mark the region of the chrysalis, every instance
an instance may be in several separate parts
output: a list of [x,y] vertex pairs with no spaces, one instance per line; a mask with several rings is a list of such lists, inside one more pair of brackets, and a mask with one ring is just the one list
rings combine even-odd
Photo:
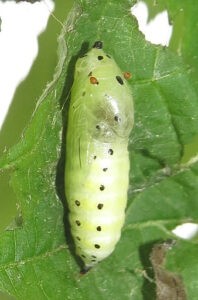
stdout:
[[96,41],[92,49],[83,57],[77,60],[71,96],[71,101],[69,111],[66,145],[66,161],[65,180],[66,196],[70,212],[69,218],[71,226],[72,235],[76,246],[76,253],[80,256],[84,263],[86,270],[93,266],[111,254],[120,238],[122,226],[124,222],[129,176],[129,157],[127,148],[129,135],[132,129],[134,116],[132,95],[130,89],[124,76],[114,60],[102,50],[102,41]]

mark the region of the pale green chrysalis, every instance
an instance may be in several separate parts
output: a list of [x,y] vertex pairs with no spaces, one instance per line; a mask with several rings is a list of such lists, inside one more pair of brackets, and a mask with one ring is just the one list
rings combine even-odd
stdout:
[[70,213],[69,217],[72,235],[75,243],[77,256],[78,254],[83,261],[86,269],[88,269],[111,254],[120,238],[122,226],[124,222],[127,197],[127,192],[129,181],[129,169],[128,138],[133,126],[134,115],[132,95],[126,80],[130,73],[126,72],[126,76],[124,76],[114,60],[102,50],[102,42],[97,41],[89,52],[83,57],[78,59],[76,64],[69,111],[66,144],[66,152],[65,191]]

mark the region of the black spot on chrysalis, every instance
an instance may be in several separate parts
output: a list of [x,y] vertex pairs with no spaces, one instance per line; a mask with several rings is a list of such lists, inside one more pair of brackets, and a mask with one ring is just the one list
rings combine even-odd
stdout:
[[102,60],[103,58],[103,56],[98,56],[98,60]]
[[116,76],[116,80],[117,80],[119,84],[123,85],[124,83],[121,77],[120,76]]
[[96,41],[93,46],[93,48],[102,49],[103,45],[102,41]]
[[103,170],[105,173],[108,169],[109,168],[103,168]]
[[100,202],[97,206],[98,209],[102,209],[104,205],[101,203]]
[[77,227],[78,226],[82,225],[81,224],[79,220],[76,220]]
[[96,249],[99,249],[100,247],[100,245],[96,244],[94,245]]
[[108,154],[113,155],[113,151],[114,150],[110,149],[108,150]]
[[105,188],[105,186],[104,185],[100,185],[100,189],[102,192]]
[[75,202],[76,206],[80,206],[80,201],[79,200],[75,200]]
[[97,231],[101,231],[102,230],[101,226],[97,226],[96,230],[97,228]]
[[116,122],[121,122],[121,118],[117,115],[116,116],[115,114],[114,119]]

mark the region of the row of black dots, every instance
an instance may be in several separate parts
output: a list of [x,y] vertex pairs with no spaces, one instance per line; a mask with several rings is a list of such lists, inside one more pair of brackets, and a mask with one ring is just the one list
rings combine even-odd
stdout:
[[[103,203],[99,203],[97,206],[97,207],[100,211],[104,206],[104,204]],[[81,226],[81,222],[78,220],[75,221],[75,222],[77,226]],[[78,201],[77,199],[76,201]]]
[[[121,122],[121,119],[119,115],[115,115],[114,118],[115,121],[119,123]],[[99,124],[97,124],[96,127],[97,130],[100,130],[101,128]]]
[[[104,205],[105,204],[99,203],[97,206],[98,209],[102,209]],[[75,200],[75,203],[78,208],[80,205],[80,201],[79,200]]]
[[[113,153],[113,149],[109,149],[108,152],[109,155],[113,155],[114,151]],[[106,167],[102,169],[103,171],[104,172],[105,172],[109,169]],[[93,157],[94,161],[97,157],[95,154]],[[100,190],[105,190],[102,188],[102,184]]]
[[[113,149],[109,148],[111,149],[108,149],[108,153],[109,155],[113,155],[114,152]],[[98,156],[94,155],[93,157],[94,161],[97,157]]]
[[[92,262],[97,262],[97,257],[93,255],[91,255],[91,258],[89,258],[91,261]],[[83,253],[81,256],[81,257],[85,259],[87,258]]]
[[[90,83],[93,84],[98,85],[99,83],[99,82],[96,77],[92,76],[92,72],[91,71],[88,75],[90,79]],[[117,81],[120,85],[124,85],[124,82],[122,78],[120,78],[122,77],[118,75],[115,77]]]
[[90,261],[95,262],[97,261],[97,257],[95,255],[91,255],[92,259],[92,260]]

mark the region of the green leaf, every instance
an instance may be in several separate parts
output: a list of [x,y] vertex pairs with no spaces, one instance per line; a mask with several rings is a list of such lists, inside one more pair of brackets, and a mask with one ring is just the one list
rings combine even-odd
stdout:
[[[190,220],[196,223],[198,218],[198,204],[196,200],[198,189],[198,165],[196,157],[184,165],[180,164],[186,144],[191,142],[198,133],[197,89],[195,80],[184,58],[167,48],[153,45],[145,41],[144,37],[138,30],[137,21],[130,15],[130,8],[134,2],[130,1],[78,0],[75,4],[67,19],[59,39],[59,60],[53,82],[49,85],[39,100],[31,121],[21,141],[0,159],[1,173],[10,170],[11,183],[18,200],[19,219],[0,235],[0,289],[20,299],[78,299],[116,299],[156,299],[154,276],[149,256],[155,243],[170,238],[176,238],[171,231],[176,225]],[[112,55],[123,70],[131,71],[134,77],[130,80],[135,106],[135,126],[130,138],[129,145],[131,166],[128,208],[126,212],[126,220],[121,239],[112,255],[86,274],[81,276],[79,261],[75,256],[67,220],[67,212],[64,191],[64,162],[65,136],[69,98],[76,59],[87,51],[96,40],[103,40],[104,50]],[[196,279],[197,271],[197,263],[194,257],[197,240],[179,243],[171,264],[173,271],[181,273],[182,283],[186,290],[189,299],[196,299],[197,291]],[[188,277],[191,262],[193,264],[194,276]],[[189,256],[186,264],[180,252]],[[185,272],[180,272],[179,267],[182,261]]]

